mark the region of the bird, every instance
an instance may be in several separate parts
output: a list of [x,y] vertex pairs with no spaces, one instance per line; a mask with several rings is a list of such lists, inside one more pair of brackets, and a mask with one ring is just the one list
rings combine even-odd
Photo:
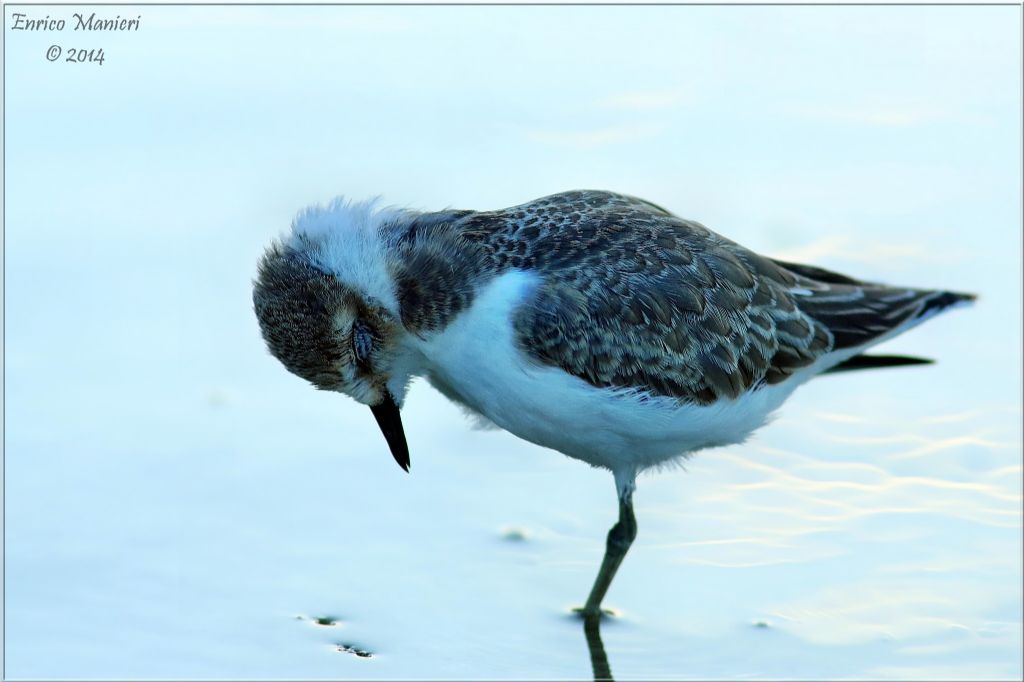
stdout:
[[408,473],[411,459],[400,412],[413,378],[421,377],[466,411],[527,441],[613,473],[619,517],[608,533],[601,566],[580,614],[585,618],[602,618],[602,601],[638,532],[633,501],[638,473],[683,462],[699,450],[742,443],[804,382],[824,373],[918,364],[931,361],[908,356],[873,356],[864,352],[943,311],[974,302],[975,294],[872,283],[822,268],[765,257],[650,201],[609,191],[577,190],[554,194],[505,209],[420,211],[340,198],[299,211],[288,232],[270,243],[257,265],[252,304],[268,351],[289,371],[321,390],[342,393],[369,407],[397,464]]

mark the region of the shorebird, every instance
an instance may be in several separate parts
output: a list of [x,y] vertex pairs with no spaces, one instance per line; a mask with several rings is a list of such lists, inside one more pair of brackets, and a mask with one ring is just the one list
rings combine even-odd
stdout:
[[448,399],[523,439],[612,472],[616,486],[619,518],[608,534],[603,562],[581,613],[586,617],[600,617],[602,600],[638,531],[632,501],[637,472],[683,460],[698,450],[743,442],[803,382],[825,372],[928,362],[917,358],[863,355],[864,350],[905,331],[941,311],[974,300],[971,294],[892,286],[860,280],[824,269],[764,257],[648,201],[605,191],[571,191],[496,211],[450,210],[423,212],[379,207],[377,203],[336,201],[300,212],[287,235],[271,244],[259,263],[252,301],[268,349],[287,369],[322,390],[341,392],[370,407],[396,462],[408,472],[411,460],[399,413],[412,378],[424,377]]

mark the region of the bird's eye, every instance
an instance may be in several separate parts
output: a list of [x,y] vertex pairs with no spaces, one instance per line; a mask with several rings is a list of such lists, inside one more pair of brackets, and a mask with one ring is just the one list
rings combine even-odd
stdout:
[[352,337],[353,349],[357,363],[366,366],[375,341],[375,337],[373,331],[365,324],[357,321],[353,327]]

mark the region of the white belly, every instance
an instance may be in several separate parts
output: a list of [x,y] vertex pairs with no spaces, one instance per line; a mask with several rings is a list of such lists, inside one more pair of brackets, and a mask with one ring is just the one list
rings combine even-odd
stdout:
[[427,359],[426,376],[438,390],[517,436],[534,443],[613,471],[638,470],[661,464],[699,449],[741,442],[767,419],[801,381],[797,376],[781,385],[769,386],[735,400],[723,401],[712,406],[682,405],[670,398],[652,398],[627,390],[599,389],[561,370],[534,362],[516,346],[511,321],[512,313],[539,281],[535,274],[514,270],[495,279],[478,295],[470,308],[459,316],[443,332],[422,343],[420,350]]

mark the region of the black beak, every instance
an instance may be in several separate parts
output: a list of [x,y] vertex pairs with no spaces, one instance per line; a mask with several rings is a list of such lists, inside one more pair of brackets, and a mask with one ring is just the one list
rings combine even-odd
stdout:
[[369,406],[384,436],[394,458],[402,469],[408,472],[410,465],[410,456],[398,407],[390,393],[385,393],[384,399],[376,405]]

